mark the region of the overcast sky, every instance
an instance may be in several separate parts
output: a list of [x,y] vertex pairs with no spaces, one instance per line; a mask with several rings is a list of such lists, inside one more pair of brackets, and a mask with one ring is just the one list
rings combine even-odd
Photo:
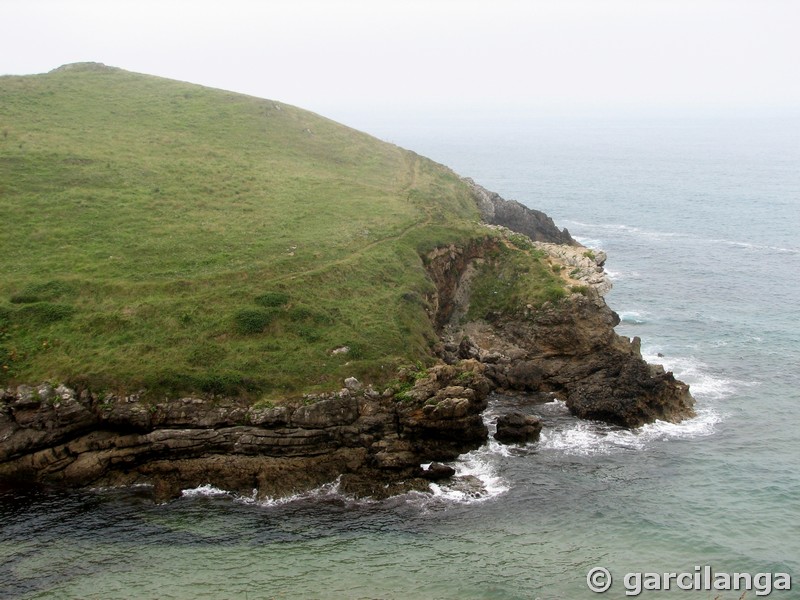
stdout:
[[276,99],[330,115],[355,110],[387,111],[415,110],[583,112],[598,110],[726,109],[800,109],[800,0],[343,0],[183,1],[155,0],[0,0],[0,74],[41,73],[69,62],[96,61],[128,69]]

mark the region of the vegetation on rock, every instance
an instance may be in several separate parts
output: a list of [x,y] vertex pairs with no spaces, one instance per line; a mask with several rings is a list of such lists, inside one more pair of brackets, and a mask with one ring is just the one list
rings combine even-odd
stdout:
[[556,302],[567,295],[563,279],[556,274],[546,260],[543,252],[536,250],[529,250],[501,245],[496,254],[481,265],[476,276],[472,282],[469,310],[467,316],[469,320],[483,319],[490,321],[498,317],[516,315],[530,308],[539,308],[547,302]]
[[[67,382],[80,388],[242,394],[262,398],[337,387],[345,375],[369,381],[389,381],[400,364],[431,360],[437,338],[424,300],[434,291],[421,257],[434,248],[484,237],[471,187],[448,169],[422,157],[300,109],[277,102],[109,68],[72,68],[37,76],[0,76],[0,210],[5,221],[0,253],[0,383]],[[540,270],[520,267],[530,254],[521,250],[508,264],[528,277],[540,277]]]

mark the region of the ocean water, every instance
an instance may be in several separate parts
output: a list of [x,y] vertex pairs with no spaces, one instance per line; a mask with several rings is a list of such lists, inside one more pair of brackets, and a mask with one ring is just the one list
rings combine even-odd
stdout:
[[[632,432],[572,418],[560,402],[522,407],[546,420],[541,441],[520,448],[491,443],[453,462],[459,473],[476,475],[483,481],[483,493],[442,485],[429,495],[412,494],[378,502],[355,501],[338,493],[335,482],[302,496],[259,502],[205,486],[163,506],[150,503],[146,488],[67,492],[0,490],[0,598],[434,598],[626,598],[625,573],[698,573],[708,565],[716,573],[790,573],[794,590],[772,592],[775,598],[800,598],[800,479],[800,120],[788,118],[714,119],[495,119],[482,121],[446,120],[349,123],[443,163],[506,197],[545,211],[586,245],[606,250],[614,288],[606,300],[621,315],[620,334],[641,337],[643,353],[689,383],[697,402],[697,418],[677,425],[658,423]],[[644,591],[643,598],[740,598],[742,591],[675,591]],[[613,578],[612,591],[600,596],[587,588],[586,575],[593,567],[607,567]],[[519,404],[521,399],[494,397],[486,418]]]

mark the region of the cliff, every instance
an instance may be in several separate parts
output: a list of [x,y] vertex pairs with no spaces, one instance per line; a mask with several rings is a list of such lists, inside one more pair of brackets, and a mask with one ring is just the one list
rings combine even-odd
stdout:
[[466,362],[457,367],[441,366],[432,369],[414,385],[413,393],[399,399],[390,391],[382,394],[351,379],[341,391],[274,406],[252,406],[238,399],[189,397],[152,403],[135,396],[96,396],[87,391],[79,393],[64,386],[19,387],[13,392],[5,391],[0,398],[0,479],[29,482],[54,482],[69,485],[110,485],[153,484],[158,498],[171,498],[185,488],[208,483],[249,495],[256,489],[260,497],[285,495],[309,489],[342,476],[342,489],[361,495],[384,496],[393,492],[425,487],[430,476],[418,466],[424,461],[449,460],[484,441],[487,433],[480,416],[490,387],[479,364]]
[[[476,360],[484,365],[484,373],[496,391],[524,392],[533,398],[563,399],[572,413],[581,418],[598,420],[626,427],[637,427],[660,419],[675,422],[694,416],[693,402],[687,385],[677,380],[660,365],[649,365],[641,356],[639,339],[621,336],[613,330],[620,321],[618,315],[607,306],[603,296],[612,286],[603,272],[604,253],[591,251],[579,246],[536,243],[534,249],[544,254],[547,266],[559,274],[565,285],[565,296],[538,306],[527,304],[496,310],[485,308],[478,318],[469,319],[471,289],[479,276],[488,277],[498,287],[505,285],[502,272],[498,281],[494,281],[504,257],[484,246],[484,254],[452,247],[445,251],[439,251],[431,263],[442,297],[449,299],[435,316],[442,338],[441,357],[448,363],[457,364],[460,359]],[[471,266],[477,261],[484,263],[483,275]]]
[[490,191],[476,183],[470,177],[463,180],[471,187],[483,221],[488,224],[496,225],[505,227],[512,231],[526,235],[533,241],[572,245],[578,245],[571,236],[566,228],[559,230],[551,218],[543,212],[529,208],[517,201],[503,199],[499,194]]

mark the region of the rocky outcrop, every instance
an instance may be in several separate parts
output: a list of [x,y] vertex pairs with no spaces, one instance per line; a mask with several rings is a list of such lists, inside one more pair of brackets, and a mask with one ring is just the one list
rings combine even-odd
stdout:
[[[486,366],[484,372],[498,391],[517,391],[563,399],[573,414],[582,418],[599,420],[627,427],[637,427],[656,420],[679,421],[694,415],[693,402],[688,387],[658,365],[649,365],[641,356],[639,340],[618,335],[614,330],[620,319],[605,303],[603,295],[611,286],[601,269],[606,255],[578,248],[539,244],[555,262],[553,266],[565,280],[565,287],[578,290],[556,303],[547,303],[539,308],[528,306],[514,314],[499,314],[490,321],[461,323],[450,321],[442,328],[443,342],[441,353],[447,363],[462,359],[477,360]],[[452,279],[451,285],[457,289],[461,280]],[[442,265],[438,265],[442,273],[450,272]],[[455,298],[460,296],[455,289],[450,295]],[[459,309],[449,307],[450,314]]]
[[435,286],[435,291],[426,298],[430,318],[438,329],[454,318],[454,312],[468,303],[468,293],[464,293],[469,287],[463,284],[470,276],[474,262],[491,252],[499,243],[498,239],[488,236],[481,239],[474,240],[465,246],[458,246],[454,244],[440,247],[428,253],[424,258],[428,274]]
[[426,479],[432,481],[439,481],[450,478],[455,475],[455,468],[439,463],[432,463],[427,468],[422,471],[421,476]]
[[659,365],[650,365],[641,357],[638,338],[631,340],[615,333],[612,328],[619,322],[616,314],[595,299],[576,294],[565,301],[522,319],[504,319],[489,323],[470,323],[465,326],[459,353],[487,361],[485,373],[499,391],[515,391],[553,396],[564,400],[572,413],[581,418],[599,420],[628,427],[637,427],[656,420],[677,421],[694,416],[693,401],[687,387]]
[[474,197],[480,211],[482,220],[487,224],[503,226],[513,231],[527,236],[532,240],[538,242],[547,242],[557,244],[578,245],[566,229],[560,230],[556,227],[552,219],[543,212],[531,209],[516,201],[503,199],[499,194],[490,191],[476,183],[471,179],[465,177],[464,181],[469,184],[472,189]]
[[579,245],[575,246],[540,242],[535,244],[535,247],[545,252],[560,269],[562,277],[568,285],[589,286],[602,297],[612,289],[612,283],[603,269],[607,257],[605,252],[601,250],[592,250]]
[[538,440],[543,426],[542,422],[539,418],[532,415],[526,415],[518,411],[513,411],[497,418],[496,425],[496,432],[493,437],[498,441],[505,444],[513,444],[534,442]]
[[484,374],[485,367],[478,361],[465,360],[456,365],[437,365],[426,371],[425,376],[417,380],[411,389],[402,393],[398,411],[401,432],[404,439],[420,448],[434,450],[437,457],[455,458],[466,449],[478,446],[486,440],[488,432],[481,415],[487,404],[487,398],[492,386]]
[[[427,480],[444,475],[422,471],[420,463],[451,459],[485,441],[487,433],[481,417],[490,387],[481,364],[466,362],[458,367],[443,365],[417,374],[417,379],[400,393],[381,394],[349,377],[342,391],[279,405],[249,405],[238,399],[185,398],[154,403],[135,395],[97,397],[87,391],[79,393],[64,386],[19,387],[0,394],[0,479],[59,482],[76,485],[126,485],[145,482],[154,484],[159,498],[173,497],[182,489],[207,483],[248,494],[255,490],[262,496],[281,496],[309,489],[343,475],[343,488],[357,494],[379,495],[427,486]],[[404,487],[396,483],[406,479]]]

